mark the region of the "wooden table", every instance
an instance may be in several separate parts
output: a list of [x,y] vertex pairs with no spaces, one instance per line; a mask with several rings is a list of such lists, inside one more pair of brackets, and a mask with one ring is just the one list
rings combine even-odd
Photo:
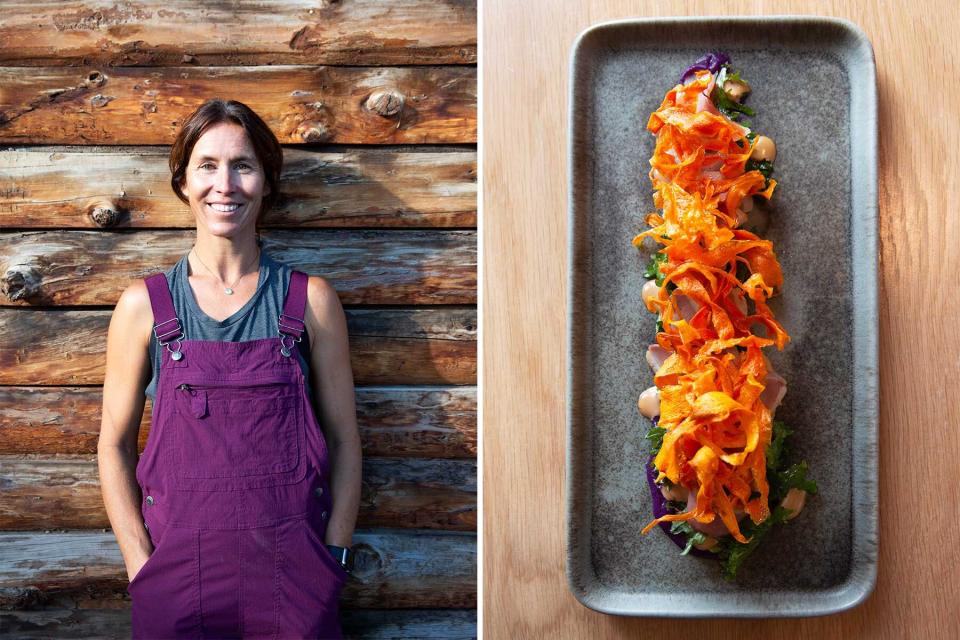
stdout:
[[[704,638],[762,637],[767,638],[956,638],[960,628],[956,594],[960,591],[960,547],[957,543],[960,404],[960,303],[956,294],[960,260],[960,178],[957,45],[960,40],[960,12],[956,3],[872,2],[595,1],[571,2],[486,0],[482,20],[482,134],[483,162],[482,265],[483,557],[485,638],[635,637]],[[764,14],[824,14],[852,19],[863,28],[873,43],[877,62],[880,128],[881,523],[879,573],[876,590],[864,605],[836,616],[779,620],[675,620],[618,618],[595,613],[580,605],[568,591],[564,574],[565,338],[568,54],[575,37],[585,27],[604,20],[642,16]]]

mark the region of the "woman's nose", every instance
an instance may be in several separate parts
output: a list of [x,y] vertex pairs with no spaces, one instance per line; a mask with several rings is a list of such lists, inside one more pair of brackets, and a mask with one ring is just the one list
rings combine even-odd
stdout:
[[214,187],[218,192],[225,193],[231,193],[234,189],[233,178],[233,174],[229,167],[225,167],[221,166],[217,171],[215,178]]

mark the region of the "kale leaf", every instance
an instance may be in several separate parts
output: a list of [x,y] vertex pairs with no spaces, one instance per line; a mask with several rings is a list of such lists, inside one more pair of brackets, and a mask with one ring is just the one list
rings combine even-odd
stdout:
[[648,279],[655,279],[657,286],[662,286],[664,281],[665,277],[660,267],[667,261],[667,256],[662,253],[656,253],[652,255],[644,273],[644,277]]
[[655,424],[648,431],[645,436],[645,438],[648,442],[650,449],[650,454],[656,456],[662,446],[663,438],[667,431],[665,428],[660,427]]
[[784,523],[791,512],[790,510],[778,506],[767,519],[759,524],[754,524],[748,517],[741,528],[744,537],[748,538],[748,542],[744,544],[730,538],[721,541],[718,550],[723,576],[728,581],[734,580],[739,569],[746,558],[750,556],[760,543],[763,538],[775,525]]

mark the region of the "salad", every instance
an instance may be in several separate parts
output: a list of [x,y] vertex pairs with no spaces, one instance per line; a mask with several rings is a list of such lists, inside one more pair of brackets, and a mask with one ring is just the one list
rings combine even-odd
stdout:
[[646,472],[653,499],[654,518],[642,531],[645,535],[658,524],[686,553],[719,559],[725,578],[734,579],[741,565],[770,531],[800,514],[808,495],[818,492],[805,462],[787,464],[787,442],[792,430],[773,417],[787,390],[786,380],[775,372],[763,350],[774,347],[781,351],[791,338],[766,303],[783,288],[783,275],[771,241],[760,238],[764,212],[760,203],[772,198],[778,182],[772,178],[777,149],[772,139],[754,132],[748,119],[756,114],[745,102],[752,88],[724,53],[708,53],[688,68],[649,118],[646,128],[657,137],[649,174],[656,211],[644,219],[650,228],[633,238],[638,248],[650,240],[658,245],[645,274],[648,279],[641,293],[646,309],[658,315],[656,341],[647,348],[646,358],[654,373],[654,386],[640,393],[638,408],[653,423],[646,436],[652,448]]

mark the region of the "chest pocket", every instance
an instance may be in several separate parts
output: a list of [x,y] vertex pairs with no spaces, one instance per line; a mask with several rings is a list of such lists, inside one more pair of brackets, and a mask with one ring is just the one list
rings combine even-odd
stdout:
[[267,379],[248,381],[212,381],[185,380],[174,388],[175,475],[174,482],[182,489],[215,491],[265,487],[297,482],[305,475],[304,436],[304,418],[300,390],[286,379]]

